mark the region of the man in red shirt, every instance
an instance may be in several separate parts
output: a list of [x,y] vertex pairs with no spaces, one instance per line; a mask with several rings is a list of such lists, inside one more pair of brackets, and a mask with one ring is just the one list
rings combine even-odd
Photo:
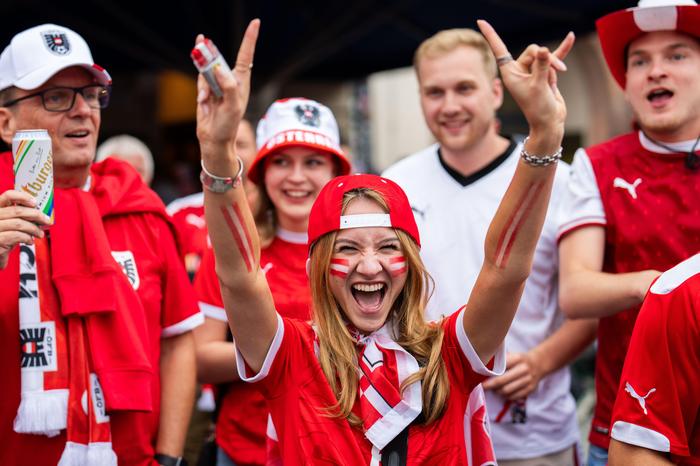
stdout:
[[[38,227],[49,222],[33,205],[30,195],[13,189],[12,154],[0,154],[0,313],[0,369],[3,381],[3,397],[0,403],[0,436],[9,448],[0,448],[0,465],[56,465],[60,459],[75,461],[69,464],[136,465],[179,464],[193,400],[195,376],[194,342],[190,330],[202,321],[181,261],[177,241],[162,203],[128,164],[113,159],[92,165],[100,123],[100,109],[107,106],[112,82],[106,71],[94,64],[87,43],[72,30],[49,23],[18,33],[0,56],[0,136],[9,145],[16,131],[39,128],[46,129],[52,141],[56,221],[45,233]],[[55,418],[49,422],[22,411],[38,392],[40,398],[52,398],[55,403],[47,412]],[[26,304],[31,304],[42,321],[32,322]]]
[[638,316],[627,356],[613,413],[610,453],[610,465],[642,464],[650,466],[671,464],[690,465],[700,464],[700,366],[700,255],[695,255],[661,275],[651,287]]
[[641,303],[650,284],[659,274],[700,250],[700,210],[697,201],[700,195],[700,175],[697,152],[700,133],[700,9],[693,1],[662,2],[644,1],[638,7],[612,13],[600,19],[597,24],[602,50],[612,74],[623,89],[634,112],[638,130],[578,152],[575,156],[560,231],[560,304],[565,313],[572,318],[599,318],[596,382],[597,403],[590,436],[592,464],[606,464],[611,416],[626,352]]

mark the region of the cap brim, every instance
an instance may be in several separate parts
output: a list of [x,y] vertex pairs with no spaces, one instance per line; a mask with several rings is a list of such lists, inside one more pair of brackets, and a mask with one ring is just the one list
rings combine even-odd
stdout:
[[60,66],[54,64],[41,67],[33,71],[11,85],[24,90],[30,90],[35,89],[46,83],[49,79],[62,70],[76,66],[84,69],[91,73],[98,83],[102,85],[111,85],[112,81],[110,75],[102,68],[97,65],[86,63],[68,63],[70,64],[61,63]]
[[289,141],[291,142],[280,143],[269,149],[264,146],[258,153],[255,159],[250,166],[248,170],[248,178],[256,184],[260,186],[263,182],[263,176],[264,160],[270,153],[279,151],[286,148],[299,147],[306,148],[318,151],[322,153],[330,153],[339,163],[340,172],[334,175],[339,176],[348,175],[351,170],[351,166],[347,158],[343,152],[324,145],[309,143],[304,143],[296,141]]
[[[635,8],[612,12],[596,21],[596,26],[603,54],[609,69],[614,78],[624,90],[626,83],[626,47],[636,38],[648,32],[654,31],[642,30],[635,21],[634,14]],[[674,6],[677,10],[677,19],[675,29],[657,29],[661,30],[673,30],[677,32],[688,34],[695,37],[700,37],[700,6]],[[669,8],[667,5],[653,8]]]

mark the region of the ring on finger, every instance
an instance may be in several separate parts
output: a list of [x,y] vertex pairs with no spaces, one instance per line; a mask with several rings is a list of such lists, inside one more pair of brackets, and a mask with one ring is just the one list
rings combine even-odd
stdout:
[[253,66],[253,65],[252,61],[251,63],[247,65],[243,63],[236,63],[236,66],[238,66],[242,68],[244,68],[248,70],[252,70]]
[[499,67],[504,65],[514,60],[511,54],[509,53],[506,54],[496,58],[496,63]]

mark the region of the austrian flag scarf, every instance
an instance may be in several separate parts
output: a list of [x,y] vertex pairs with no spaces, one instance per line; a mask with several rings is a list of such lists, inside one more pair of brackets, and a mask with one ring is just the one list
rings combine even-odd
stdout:
[[417,418],[422,410],[422,394],[420,381],[410,384],[401,394],[400,387],[404,380],[419,370],[419,365],[415,358],[392,339],[389,329],[389,322],[380,329],[366,337],[355,331],[351,332],[359,348],[359,375],[360,415],[366,437],[378,450],[382,449]]
[[148,411],[152,409],[150,386],[152,371],[146,347],[147,338],[143,309],[138,297],[112,256],[98,208],[91,194],[78,189],[60,190],[55,190],[56,222],[44,239],[36,239],[33,245],[20,245],[19,278],[19,329],[21,349],[21,399],[13,429],[19,433],[54,436],[65,428],[67,442],[58,466],[117,466],[117,458],[112,448],[109,411],[123,410]]

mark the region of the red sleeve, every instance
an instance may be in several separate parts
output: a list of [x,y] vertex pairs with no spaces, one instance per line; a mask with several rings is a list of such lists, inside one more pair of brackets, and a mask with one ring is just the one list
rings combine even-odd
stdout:
[[455,383],[464,388],[468,394],[473,388],[488,377],[501,375],[505,370],[505,350],[502,344],[488,365],[484,365],[469,341],[463,326],[463,317],[466,307],[445,318],[442,322],[445,331],[442,352],[447,368]]
[[165,223],[160,222],[161,231],[160,252],[164,264],[162,282],[163,306],[161,315],[162,337],[168,337],[181,334],[191,330],[203,322],[203,316],[199,311],[192,286],[182,263],[170,228]]
[[223,321],[227,321],[219,283],[215,269],[215,257],[212,248],[207,248],[203,256],[201,264],[194,281],[194,287],[201,311],[208,317]]
[[626,358],[612,418],[612,437],[620,441],[658,451],[670,452],[674,455],[685,456],[698,453],[700,442],[698,428],[700,404],[700,329],[698,325],[698,314],[700,307],[696,293],[691,292],[691,285],[698,287],[698,278],[692,278],[668,294],[655,294],[652,288],[645,301],[638,317]]

